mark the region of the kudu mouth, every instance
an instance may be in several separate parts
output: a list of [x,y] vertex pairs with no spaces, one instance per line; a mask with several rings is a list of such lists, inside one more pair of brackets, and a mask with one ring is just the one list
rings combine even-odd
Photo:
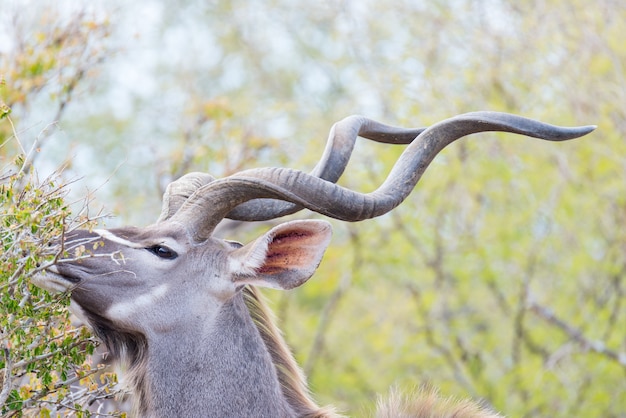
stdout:
[[61,273],[58,267],[56,266],[52,266],[48,268],[47,267],[46,272],[58,277],[64,280],[73,284],[78,284],[82,279],[78,277],[72,275]]
[[34,278],[34,282],[41,287],[54,292],[69,292],[73,290],[82,282],[92,274],[88,265],[90,259],[97,257],[109,257],[113,253],[106,251],[102,251],[105,245],[103,238],[100,234],[86,230],[75,230],[66,235],[63,241],[56,244],[59,248],[59,257],[55,264],[48,267]]
[[51,292],[56,293],[63,293],[68,292],[75,288],[81,281],[81,279],[72,275],[69,275],[61,273],[56,265],[48,267],[43,271],[34,276],[32,280],[34,284]]

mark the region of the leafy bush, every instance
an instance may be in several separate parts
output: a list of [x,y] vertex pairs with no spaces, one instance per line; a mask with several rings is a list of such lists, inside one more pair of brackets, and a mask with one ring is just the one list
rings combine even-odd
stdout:
[[[20,153],[10,161],[3,161],[0,189],[1,224],[0,239],[0,363],[0,409],[7,416],[19,416],[37,411],[42,416],[49,415],[51,409],[67,408],[78,416],[85,416],[81,412],[96,400],[113,395],[112,387],[116,382],[115,376],[109,373],[102,373],[104,366],[91,366],[90,356],[96,347],[96,342],[86,328],[74,323],[67,308],[70,301],[68,294],[55,295],[35,287],[29,279],[55,262],[63,253],[61,242],[63,235],[76,228],[93,226],[97,219],[89,216],[86,203],[73,215],[66,200],[67,186],[61,175],[62,169],[41,181],[30,163],[32,156]],[[15,133],[12,140],[20,142]],[[11,122],[6,116],[4,122]]]

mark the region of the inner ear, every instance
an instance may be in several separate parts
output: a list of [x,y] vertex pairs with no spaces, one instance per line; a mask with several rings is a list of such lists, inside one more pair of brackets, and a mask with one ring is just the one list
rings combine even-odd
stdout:
[[249,284],[282,289],[291,289],[301,285],[311,277],[319,264],[330,241],[332,232],[330,224],[326,221],[314,220],[288,222],[275,227],[253,242],[233,251],[231,255],[231,270],[233,281],[237,284]]

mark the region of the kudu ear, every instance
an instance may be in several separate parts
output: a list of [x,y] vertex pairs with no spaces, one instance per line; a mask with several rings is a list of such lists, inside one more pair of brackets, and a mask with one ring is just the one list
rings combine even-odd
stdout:
[[275,227],[253,242],[235,250],[231,254],[231,260],[230,264],[233,281],[242,285],[249,284],[287,290],[301,285],[311,277],[317,268],[330,241],[332,230],[329,222],[318,220],[304,220],[285,223]]

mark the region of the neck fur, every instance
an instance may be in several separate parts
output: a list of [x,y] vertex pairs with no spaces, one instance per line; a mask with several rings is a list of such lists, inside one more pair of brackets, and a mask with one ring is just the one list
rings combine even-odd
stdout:
[[132,391],[135,403],[133,416],[150,417],[173,416],[258,416],[328,418],[337,417],[332,408],[319,408],[311,398],[305,378],[274,322],[274,317],[256,288],[249,286],[222,308],[211,328],[197,323],[193,333],[181,332],[154,337],[116,332],[105,319],[94,314],[90,315],[92,328],[105,343],[111,356],[123,364],[125,380]]
[[275,322],[274,316],[264,301],[258,289],[252,286],[247,286],[242,292],[249,313],[271,357],[276,370],[281,389],[285,398],[298,417],[319,418],[329,418],[338,417],[332,407],[321,408],[312,400],[304,374],[298,365]]
[[199,416],[219,416],[240,417],[257,416],[290,417],[296,415],[283,395],[272,358],[251,319],[242,297],[237,296],[222,307],[211,327],[196,327],[194,333],[184,332],[157,336],[155,341],[148,341],[147,354],[144,362],[139,363],[140,367],[130,370],[131,384],[138,398],[135,412],[141,417]]

